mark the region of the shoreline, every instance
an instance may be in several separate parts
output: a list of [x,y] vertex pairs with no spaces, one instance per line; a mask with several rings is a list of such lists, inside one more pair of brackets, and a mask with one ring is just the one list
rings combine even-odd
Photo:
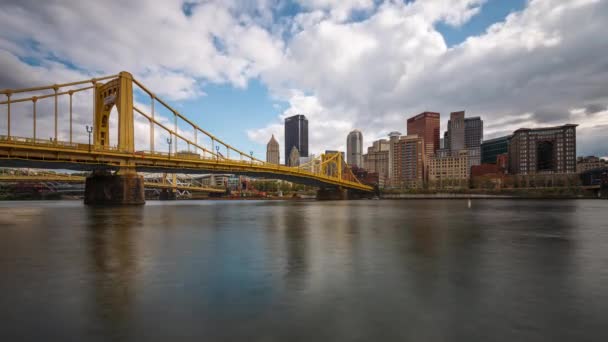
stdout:
[[388,200],[413,200],[422,199],[431,200],[438,199],[436,200],[455,199],[481,199],[496,200],[500,199],[519,200],[574,200],[578,199],[582,200],[584,199],[588,200],[590,199],[605,200],[605,198],[601,198],[590,196],[529,196],[507,195],[469,194],[392,194],[390,195],[382,195],[379,199]]
[[[440,194],[395,194],[381,195],[375,198],[350,199],[354,201],[367,200],[461,200],[465,199],[472,200],[566,200],[607,200],[603,196],[602,198],[590,196],[533,196],[503,195],[477,194],[455,194],[444,193]],[[146,201],[161,201],[165,202],[176,201],[265,201],[318,201],[313,197],[300,198],[296,197],[284,197],[280,198],[276,197],[270,198],[253,197],[233,198],[208,197],[206,198],[196,198],[169,200],[151,199],[146,199]],[[68,197],[64,198],[27,199],[23,198],[17,199],[12,198],[8,199],[0,199],[0,202],[18,202],[41,201],[81,201],[81,198]]]

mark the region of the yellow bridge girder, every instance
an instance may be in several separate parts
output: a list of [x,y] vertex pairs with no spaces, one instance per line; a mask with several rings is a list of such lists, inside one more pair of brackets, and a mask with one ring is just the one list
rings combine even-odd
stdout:
[[[322,155],[305,165],[298,167],[291,167],[264,162],[224,142],[178,112],[126,72],[116,75],[62,84],[22,89],[8,89],[0,91],[6,98],[0,105],[7,107],[7,135],[0,136],[0,166],[82,170],[111,169],[124,173],[139,171],[144,172],[189,173],[227,173],[288,180],[293,182],[321,186],[329,186],[362,191],[374,191],[371,186],[361,183],[355,176],[339,154]],[[74,143],[72,136],[72,96],[77,92],[93,89],[93,140],[90,144]],[[36,139],[36,102],[49,98],[54,99],[55,137],[49,141]],[[33,137],[18,137],[11,135],[11,105],[30,101],[33,105]],[[148,151],[135,151],[134,120],[135,112],[144,117],[150,124],[150,145]],[[59,141],[58,136],[58,96],[69,96],[69,118],[70,132],[69,141]],[[155,151],[155,127],[168,135],[169,148],[173,144],[174,150],[167,153]],[[109,115],[115,106],[118,113],[118,146],[110,146]],[[151,105],[148,112],[134,106],[132,90],[136,87],[151,98]],[[155,115],[155,103],[161,104],[173,117],[173,127],[165,121],[159,121]],[[192,129],[192,137],[187,137],[182,127],[178,128],[178,121]],[[177,152],[178,141],[188,145],[188,152]],[[15,94],[36,92],[36,96],[15,98]],[[50,89],[52,94],[39,94]],[[88,83],[93,85],[74,89]]]

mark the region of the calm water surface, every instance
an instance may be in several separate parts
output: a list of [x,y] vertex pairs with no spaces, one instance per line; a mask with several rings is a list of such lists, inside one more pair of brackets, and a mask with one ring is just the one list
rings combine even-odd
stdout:
[[142,207],[88,208],[77,202],[0,202],[0,341],[36,340],[89,341],[221,341],[608,341],[608,201],[546,201],[474,200],[469,209],[466,200],[403,201],[283,202],[224,201],[149,202]]

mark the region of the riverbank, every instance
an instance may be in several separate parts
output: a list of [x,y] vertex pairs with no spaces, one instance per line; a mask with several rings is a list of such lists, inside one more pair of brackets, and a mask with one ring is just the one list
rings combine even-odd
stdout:
[[[376,198],[381,199],[599,199],[598,192],[586,189],[560,188],[548,188],[528,189],[508,189],[487,191],[489,190],[462,189],[445,192],[422,190],[409,190],[401,192],[396,191],[388,192],[383,192]],[[251,196],[242,197],[232,196],[222,196],[218,197],[212,196],[203,196],[197,195],[190,199],[183,198],[179,200],[259,200],[272,201],[313,200],[317,196],[308,194],[287,194],[283,196],[269,196],[265,197]],[[80,199],[83,197],[76,194],[42,193],[21,193],[15,194],[5,193],[0,195],[0,201],[11,201],[20,200],[24,201],[33,200],[71,200]],[[608,194],[601,193],[601,199],[606,199]],[[150,197],[146,200],[156,200],[157,198]]]
[[515,198],[519,198],[505,195],[494,195],[472,194],[466,194],[444,193],[438,193],[434,194],[382,194],[379,199],[496,199]]
[[606,194],[600,194],[597,190],[581,188],[535,188],[515,189],[510,189],[492,190],[470,189],[459,189],[448,192],[444,192],[424,190],[413,190],[401,192],[386,192],[382,193],[381,198],[388,199],[465,199],[472,198],[495,199],[507,198],[512,199],[591,199],[606,198]]

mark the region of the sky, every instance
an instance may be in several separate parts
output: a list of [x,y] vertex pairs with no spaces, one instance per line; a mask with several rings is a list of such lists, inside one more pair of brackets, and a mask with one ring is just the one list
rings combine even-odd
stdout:
[[[328,149],[344,150],[348,132],[356,128],[364,133],[364,148],[392,131],[406,132],[406,119],[425,110],[441,112],[442,133],[451,111],[465,110],[467,116],[479,116],[484,120],[486,140],[511,133],[515,129],[578,123],[578,155],[608,156],[608,36],[604,30],[608,19],[608,0],[258,0],[197,0],[179,1],[135,0],[131,1],[3,0],[0,6],[0,90],[72,81],[127,71],[197,124],[234,146],[264,159],[265,146],[273,133],[283,146],[283,119],[290,115],[305,114],[309,121],[309,150],[315,154]],[[91,112],[85,104],[75,106],[75,136],[86,143],[85,125],[90,124]],[[32,119],[26,107],[11,122],[11,130],[27,135]],[[136,137],[140,149],[148,142],[146,120],[137,120]],[[0,107],[0,134],[6,133],[6,109]],[[52,115],[42,107],[38,121],[50,120]],[[59,135],[65,137],[68,128],[62,115]],[[158,137],[157,149],[164,148],[162,137]],[[146,97],[136,96],[145,108]],[[50,125],[39,124],[41,130],[50,129]]]

